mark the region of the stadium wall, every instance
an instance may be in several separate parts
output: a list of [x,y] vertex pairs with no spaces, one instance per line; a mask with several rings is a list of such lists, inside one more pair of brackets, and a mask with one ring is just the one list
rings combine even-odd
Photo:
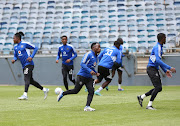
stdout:
[[[55,63],[56,57],[57,56],[48,56],[36,55],[34,59],[35,67],[33,72],[33,76],[36,81],[43,85],[55,85],[62,86],[63,84],[61,69],[61,61],[57,64]],[[23,71],[20,62],[18,61],[14,64],[11,63],[12,57],[5,57],[1,56],[0,59],[0,85],[24,85]],[[142,75],[134,74],[135,70],[135,56],[130,54],[128,58],[126,55],[123,59],[123,63],[125,66],[127,70],[131,75],[131,77],[128,77],[125,71],[123,71],[123,80],[122,85],[127,86],[139,86],[143,85],[150,86],[152,85],[149,78],[148,79],[148,75]],[[172,75],[174,76],[170,79],[166,77],[161,76],[163,85],[180,85],[180,79],[179,75],[180,67],[179,62],[180,64],[180,56],[178,55],[166,55],[168,56],[164,56],[163,61],[168,64],[176,68],[177,72],[177,73]],[[75,60],[74,63],[74,67],[75,73],[76,75],[80,68],[80,64],[82,57],[83,56],[78,56]],[[118,81],[117,72],[116,74],[112,81],[110,85],[117,85]],[[69,82],[70,85],[73,85],[70,81]]]

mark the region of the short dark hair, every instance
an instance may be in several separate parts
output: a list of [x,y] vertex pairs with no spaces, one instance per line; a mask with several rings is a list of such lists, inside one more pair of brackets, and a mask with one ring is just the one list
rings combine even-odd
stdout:
[[24,36],[24,33],[22,32],[18,32],[14,35],[17,37],[21,40],[22,36]]
[[157,36],[158,42],[160,42],[166,35],[163,33],[159,33]]
[[61,38],[66,37],[67,40],[67,36],[65,35],[64,35],[60,38],[63,39]]
[[97,44],[97,42],[93,42],[91,45],[91,50],[94,46],[95,45]]
[[116,41],[115,40],[114,45],[121,45],[121,42],[120,41]]
[[115,41],[119,41],[121,45],[122,43],[123,45],[123,39],[121,38],[119,38]]

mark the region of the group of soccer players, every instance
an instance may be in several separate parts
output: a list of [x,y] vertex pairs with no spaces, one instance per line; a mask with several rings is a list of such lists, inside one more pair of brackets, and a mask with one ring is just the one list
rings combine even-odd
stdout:
[[[116,69],[118,72],[119,81],[118,90],[120,91],[124,90],[121,88],[122,76],[122,72],[121,68],[123,68],[122,61],[122,47],[123,41],[120,37],[114,42],[114,46],[106,48],[102,51],[101,50],[100,44],[96,42],[91,44],[91,51],[87,52],[83,57],[80,65],[81,67],[79,71],[75,80],[73,71],[74,71],[73,65],[73,61],[77,56],[76,52],[72,45],[67,44],[67,36],[62,36],[61,38],[63,45],[59,47],[58,54],[56,59],[56,63],[59,63],[60,54],[62,54],[62,72],[64,85],[67,91],[63,91],[58,95],[57,99],[58,103],[65,95],[73,94],[77,94],[85,84],[88,91],[87,103],[83,111],[95,111],[95,109],[90,107],[94,94],[101,96],[100,91],[107,87],[110,82],[114,76]],[[147,72],[155,88],[146,93],[142,95],[137,96],[139,104],[142,107],[143,98],[150,95],[152,96],[146,109],[155,110],[152,106],[152,102],[153,102],[157,94],[162,90],[162,86],[160,76],[158,71],[160,66],[168,77],[172,77],[171,72],[175,73],[176,72],[175,68],[171,67],[167,65],[161,60],[162,52],[163,52],[162,47],[166,40],[166,36],[162,33],[157,34],[158,42],[154,47],[150,56],[149,61],[147,68]],[[24,100],[28,100],[27,94],[30,83],[31,84],[40,89],[44,91],[44,98],[46,100],[49,89],[43,87],[37,82],[33,79],[33,72],[34,64],[32,60],[36,53],[38,48],[31,44],[32,43],[22,41],[21,38],[25,35],[21,32],[15,34],[13,39],[15,44],[18,44],[14,48],[14,57],[11,63],[14,63],[18,58],[21,62],[23,68],[25,85],[25,90],[22,96],[17,99]],[[67,78],[67,74],[70,80],[75,84],[74,88],[69,90],[68,85]],[[94,88],[95,84],[100,83],[104,77],[105,81],[94,93]],[[30,53],[30,49],[35,49],[31,55]],[[98,71],[94,70],[98,63]],[[97,76],[97,79],[93,79],[93,75]]]

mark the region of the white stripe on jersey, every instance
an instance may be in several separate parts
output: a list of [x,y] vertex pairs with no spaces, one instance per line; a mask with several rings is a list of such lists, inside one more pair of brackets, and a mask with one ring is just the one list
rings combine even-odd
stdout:
[[35,45],[34,45],[29,42],[23,42],[21,43],[25,43],[33,47],[34,49],[35,47]]
[[28,48],[25,49],[29,58],[30,55],[30,49],[26,49]]
[[161,47],[158,43],[158,54],[161,59]]
[[76,52],[76,51],[73,45],[69,44],[66,44],[71,47],[72,47],[73,51]]
[[88,56],[91,52],[92,51],[90,51],[86,53],[83,60],[83,63],[85,63]]

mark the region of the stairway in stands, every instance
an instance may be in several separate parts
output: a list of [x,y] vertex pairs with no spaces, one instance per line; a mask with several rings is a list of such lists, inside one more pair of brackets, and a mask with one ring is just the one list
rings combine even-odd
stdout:
[[146,71],[147,66],[149,59],[149,57],[147,56],[142,56],[144,57],[140,56],[141,57],[137,57],[136,60],[136,65],[135,69],[136,67],[135,74],[141,75],[142,73],[142,75],[147,74]]

